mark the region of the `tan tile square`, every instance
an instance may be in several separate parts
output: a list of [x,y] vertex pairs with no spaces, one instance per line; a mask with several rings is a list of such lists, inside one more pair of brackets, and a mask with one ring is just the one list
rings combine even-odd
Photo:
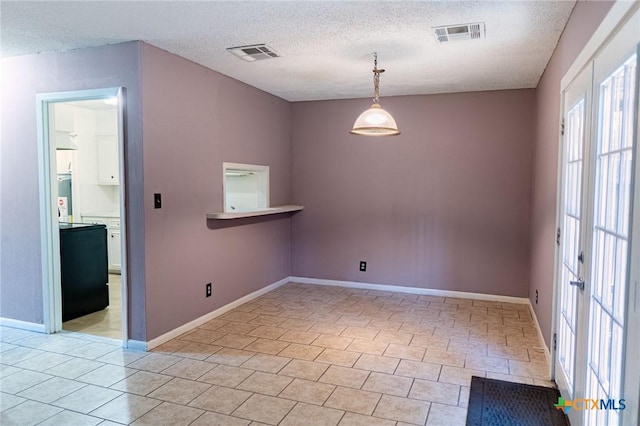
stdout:
[[324,405],[330,407],[361,414],[370,415],[372,414],[382,394],[378,393],[365,391],[350,388],[338,387],[331,395]]
[[174,378],[154,391],[147,395],[150,397],[183,405],[187,404],[207,390],[212,387],[211,385],[204,383],[188,380],[178,378]]
[[440,364],[463,368],[466,356],[466,355],[462,353],[455,353],[437,349],[427,349],[427,350],[423,358],[423,361],[436,364]]
[[163,374],[159,374],[143,371],[139,371],[110,387],[113,389],[135,394],[146,395],[171,380],[171,377]]
[[71,393],[85,386],[85,384],[80,382],[59,377],[52,377],[52,378],[28,388],[19,393],[18,396],[44,403],[50,403]]
[[259,326],[252,331],[246,334],[249,336],[260,338],[276,340],[287,332],[288,330],[284,328],[268,326]]
[[407,397],[413,381],[413,379],[409,377],[396,376],[384,373],[372,372],[362,387],[363,390],[399,396],[403,397]]
[[470,386],[471,378],[472,376],[485,377],[485,372],[480,370],[473,370],[455,367],[447,366],[442,366],[442,369],[438,381],[442,382],[447,383],[455,384],[463,386]]
[[272,373],[276,373],[282,369],[291,359],[289,358],[265,354],[256,354],[248,360],[242,364],[242,367],[260,371]]
[[292,343],[296,343],[300,344],[307,345],[311,344],[319,335],[319,333],[315,333],[297,330],[291,330],[286,333],[279,338],[280,340]]
[[257,325],[253,324],[249,324],[241,322],[229,322],[223,325],[216,330],[220,332],[238,335],[245,335],[258,327]]
[[402,321],[382,320],[372,320],[367,326],[367,328],[372,328],[380,330],[394,331],[398,331],[402,325]]
[[421,361],[426,351],[424,348],[395,344],[389,344],[389,345],[383,355],[389,357],[405,359]]
[[482,356],[481,355],[467,354],[465,362],[465,368],[472,369],[488,371],[492,372],[505,374],[509,374],[509,367],[507,359],[490,357]]
[[278,354],[282,356],[298,359],[308,360],[310,361],[315,359],[323,350],[322,348],[313,346],[292,343]]
[[214,341],[213,344],[226,348],[243,349],[250,344],[258,339],[254,337],[235,334],[228,334]]
[[275,355],[279,353],[288,346],[290,346],[288,342],[279,341],[267,339],[259,339],[248,345],[245,349],[251,351]]
[[468,329],[456,329],[451,326],[447,325],[440,325],[442,326],[437,326],[434,330],[433,336],[436,337],[450,338],[463,339],[468,339],[470,332]]
[[460,395],[458,405],[460,407],[467,408],[470,394],[470,387],[468,386],[461,386],[460,389]]
[[333,349],[326,349],[316,358],[315,362],[320,362],[347,367],[353,367],[353,366],[360,356],[360,354],[356,352],[345,351]]
[[371,340],[375,338],[379,331],[379,330],[361,327],[349,326],[340,334],[344,337],[349,337],[359,339]]
[[356,327],[365,327],[369,324],[371,320],[365,316],[355,315],[343,315],[334,322],[338,324]]
[[530,361],[535,362],[547,363],[549,360],[545,350],[543,349],[538,349],[529,348],[528,353]]
[[221,337],[225,334],[214,330],[210,330],[199,328],[197,328],[178,337],[177,339],[185,341],[189,341],[207,344],[211,343]]
[[527,349],[523,348],[507,346],[506,345],[488,344],[488,356],[493,357],[505,358],[510,359],[522,361],[530,361],[529,355]]
[[[309,330],[310,332],[314,332],[322,334],[331,335],[339,335],[348,327],[345,325],[335,324],[331,323],[319,322],[312,326]],[[329,319],[324,319],[321,321],[332,321]]]
[[215,318],[199,326],[198,328],[203,329],[215,330],[226,324],[228,321],[223,320],[218,318]]
[[436,403],[432,403],[430,409],[426,425],[429,426],[466,426],[466,421],[467,411],[465,408],[455,407],[448,405],[443,405]]
[[510,360],[508,360],[509,366],[509,374],[513,375],[529,377],[548,380],[549,372],[549,365],[545,362],[537,362],[533,361],[529,362]]
[[345,412],[329,408],[301,403],[299,403],[294,407],[280,424],[282,426],[297,426],[301,425],[310,426],[336,426]]
[[384,330],[382,330],[377,335],[374,340],[389,343],[404,345],[409,345],[413,337],[413,334],[407,333]]
[[316,381],[328,369],[328,365],[309,361],[299,360],[291,360],[278,374],[287,376]]
[[249,392],[217,386],[213,386],[188,404],[190,406],[229,415],[232,412],[251,396],[252,394]]
[[208,411],[206,412],[196,420],[189,426],[246,426],[250,424],[250,420],[242,419],[235,417],[229,416]]
[[318,381],[335,385],[356,388],[361,388],[365,381],[369,375],[369,371],[331,365]]
[[401,360],[394,374],[396,375],[429,380],[437,380],[441,370],[441,365],[417,361],[405,360]]
[[[67,410],[64,410],[50,417],[45,421],[41,423],[38,423],[38,426],[59,426],[63,425],[86,426],[94,426],[100,424],[107,426],[107,420],[102,423],[102,419],[95,417],[82,414]],[[11,424],[31,424],[26,421],[22,422],[13,422],[12,419],[6,419],[2,418],[2,421]],[[37,416],[47,417],[47,414],[50,415],[52,411],[38,412]],[[29,420],[33,421],[33,413],[31,413]]]
[[176,356],[157,353],[150,353],[150,354],[131,363],[127,366],[132,368],[149,371],[158,373],[181,360],[182,358]]
[[459,353],[472,353],[475,355],[480,355],[487,356],[487,345],[486,341],[481,342],[475,342],[467,340],[461,340],[452,338],[447,349],[448,352]]
[[[218,346],[201,343],[194,342],[188,343],[189,343],[174,351],[173,355],[190,358],[194,359],[203,360],[220,350],[222,348]],[[181,342],[183,341],[173,340],[171,342]]]
[[195,380],[205,374],[217,365],[209,362],[190,359],[184,359],[162,371],[162,374],[188,379]]
[[243,350],[226,348],[222,348],[217,352],[206,358],[207,363],[208,362],[227,365],[234,366],[240,366],[248,360],[254,355],[254,352],[247,351]]
[[20,425],[37,424],[58,413],[63,412],[60,408],[54,407],[50,405],[34,401],[26,400],[26,401],[3,412],[1,418],[3,424],[12,425]]
[[228,312],[220,317],[221,320],[230,321],[244,322],[248,322],[256,319],[259,315],[248,312],[242,312],[238,310],[234,309],[234,310]]
[[[74,379],[85,383],[89,383],[104,387],[108,387],[136,372],[134,369],[126,367],[111,365],[107,364]],[[178,360],[181,358],[174,357]]]
[[129,424],[149,411],[161,403],[159,400],[131,394],[125,393],[94,410],[91,415],[116,422],[120,423]]
[[229,366],[222,365],[218,365],[200,378],[199,381],[214,384],[221,386],[234,387],[239,384],[253,373],[253,371],[248,369]]
[[356,368],[366,370],[386,373],[393,374],[400,361],[399,359],[394,358],[368,354],[362,354],[353,367]]
[[383,419],[359,414],[348,412],[346,412],[339,424],[339,426],[395,426],[396,422],[391,420]]
[[287,320],[279,316],[270,315],[266,315],[262,314],[264,315],[260,315],[251,321],[252,324],[268,326],[275,327],[279,326]]
[[352,343],[347,347],[347,351],[351,351],[365,353],[376,355],[382,355],[388,347],[388,343],[381,341],[358,339],[354,339]]
[[327,334],[322,334],[311,343],[311,345],[334,349],[344,350],[353,342],[352,338],[345,337]]
[[263,372],[255,372],[236,387],[238,389],[269,395],[276,396],[293,380],[292,378]]
[[374,416],[420,425],[425,424],[431,403],[422,401],[414,400],[387,395],[383,395],[374,412]]
[[164,402],[159,405],[135,421],[132,425],[137,426],[145,426],[143,425],[154,426],[164,424],[169,424],[173,426],[186,426],[190,424],[204,412],[199,409],[188,407],[167,402]]
[[295,379],[280,393],[279,397],[313,404],[322,405],[332,393],[336,387],[333,385],[323,383],[319,383],[300,379]]
[[456,406],[458,405],[460,390],[460,386],[452,384],[427,380],[415,379],[409,394],[409,398],[423,400]]
[[[309,329],[315,325],[315,321],[309,321],[298,318],[289,318],[279,326],[292,330],[309,331]],[[305,311],[305,317],[307,316]]]
[[254,394],[232,413],[235,416],[261,422],[273,425],[277,425],[288,413],[296,403],[295,401],[256,394]]

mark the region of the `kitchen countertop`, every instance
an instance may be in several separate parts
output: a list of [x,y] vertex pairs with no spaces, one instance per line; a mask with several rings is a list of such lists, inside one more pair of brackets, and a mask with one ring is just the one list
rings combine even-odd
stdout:
[[60,222],[59,225],[60,230],[76,229],[92,227],[105,227],[105,225],[96,224],[84,223],[72,223]]

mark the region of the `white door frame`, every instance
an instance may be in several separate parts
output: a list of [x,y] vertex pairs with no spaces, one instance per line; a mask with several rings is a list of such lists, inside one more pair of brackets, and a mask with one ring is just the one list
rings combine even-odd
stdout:
[[[562,79],[560,88],[561,100],[559,122],[562,122],[565,106],[563,93],[577,76],[594,58],[619,29],[636,11],[640,10],[640,3],[631,1],[616,1],[609,12]],[[640,351],[640,336],[637,336],[637,330],[640,326],[640,264],[636,262],[629,262],[628,289],[624,350],[625,359],[630,360],[635,359]],[[640,424],[640,369],[635,362],[625,362],[623,369],[623,396],[627,401],[627,407],[622,413],[622,424]],[[630,231],[631,241],[629,250],[631,259],[640,257],[640,185],[633,185],[639,182],[640,176],[634,175],[631,193],[635,193],[631,216],[631,227]],[[555,245],[554,258],[553,293],[551,335],[551,362],[550,377],[555,380],[555,361],[557,354],[553,342],[553,336],[557,332],[558,316],[557,310],[558,286],[563,284],[558,281],[558,271],[561,265],[558,264],[559,248]],[[562,139],[559,133],[559,155],[557,167],[557,206],[562,205]],[[636,96],[636,128],[640,135],[640,102]],[[640,161],[640,141],[636,141],[634,168],[635,172],[639,169],[636,163]],[[558,213],[557,208],[556,223],[560,224]],[[640,80],[640,72],[637,72],[637,81]],[[640,47],[638,53],[640,58]]]
[[41,243],[41,259],[44,329],[47,334],[62,331],[60,253],[59,226],[58,219],[54,214],[57,204],[55,197],[56,167],[56,150],[55,143],[49,139],[50,128],[49,105],[58,102],[101,99],[117,97],[119,166],[120,192],[119,190],[122,266],[122,334],[123,346],[127,347],[128,333],[128,294],[126,237],[127,233],[126,218],[126,191],[124,152],[125,147],[124,132],[124,121],[125,103],[124,88],[120,87],[40,94],[36,96],[37,129],[38,133],[38,157]]

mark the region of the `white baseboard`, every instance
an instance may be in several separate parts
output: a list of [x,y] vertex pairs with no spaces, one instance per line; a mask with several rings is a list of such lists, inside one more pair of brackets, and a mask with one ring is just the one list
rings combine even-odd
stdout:
[[127,347],[131,349],[144,351],[149,350],[177,337],[182,334],[195,328],[235,308],[283,285],[291,281],[290,277],[285,278],[244,296],[230,303],[202,316],[179,327],[146,342],[133,340],[127,341]]
[[534,309],[529,298],[528,301],[529,309],[533,319],[538,333],[539,339],[543,342],[545,351],[545,354],[549,362],[551,361],[551,357],[549,348],[546,343],[538,320]]
[[44,324],[41,324],[12,319],[8,318],[0,317],[0,325],[3,326],[19,329],[36,332],[42,333],[46,333],[46,330]]
[[461,298],[491,301],[520,304],[525,304],[529,303],[529,298],[476,293],[434,289],[389,285],[368,283],[310,278],[306,277],[297,277],[293,276],[288,278],[292,282],[307,284],[334,286],[395,292],[455,298]]

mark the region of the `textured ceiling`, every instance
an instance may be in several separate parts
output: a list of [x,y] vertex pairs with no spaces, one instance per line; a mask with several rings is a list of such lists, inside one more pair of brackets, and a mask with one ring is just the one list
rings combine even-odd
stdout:
[[[440,1],[436,2],[374,1],[337,2],[317,1],[230,1],[89,1],[73,2],[51,1],[4,1],[0,2],[0,48],[4,57],[101,45],[133,40],[141,40],[290,101],[367,97],[372,95],[372,52],[378,51],[379,66],[388,70],[381,77],[381,96],[491,90],[536,87],[576,1]],[[431,27],[472,22],[486,22],[486,39],[438,43]],[[265,42],[283,56],[272,60],[245,62],[224,50],[228,47]]]

